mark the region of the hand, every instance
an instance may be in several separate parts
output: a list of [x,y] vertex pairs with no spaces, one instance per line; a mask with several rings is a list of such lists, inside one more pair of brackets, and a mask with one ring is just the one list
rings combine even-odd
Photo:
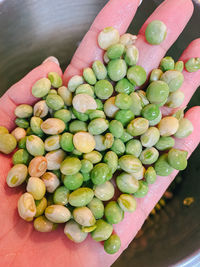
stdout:
[[[9,189],[5,182],[7,173],[11,165],[11,160],[10,156],[0,155],[0,173],[1,179],[0,183],[1,211],[0,230],[0,261],[2,266],[22,267],[29,266],[54,266],[99,267],[110,266],[128,245],[141,227],[147,216],[160,198],[177,173],[175,170],[169,177],[158,177],[156,183],[149,187],[149,192],[146,197],[137,201],[137,208],[135,212],[131,214],[126,213],[123,222],[115,226],[115,232],[120,236],[122,243],[121,249],[117,254],[111,255],[107,255],[103,249],[102,244],[96,242],[89,238],[84,242],[80,244],[75,244],[68,240],[63,233],[63,228],[61,227],[56,231],[50,233],[42,234],[34,231],[31,223],[24,222],[17,214],[16,204],[22,189]],[[140,59],[138,64],[144,67],[148,74],[154,68],[158,66],[161,59],[183,30],[191,16],[193,11],[192,0],[166,0],[149,18],[145,23],[141,29],[136,44],[140,52]],[[76,52],[70,64],[63,75],[66,85],[69,78],[76,74],[81,74],[82,68],[89,66],[96,59],[102,59],[103,51],[97,46],[97,36],[100,30],[107,26],[112,26],[118,29],[121,35],[126,31],[138,7],[140,0],[111,0],[98,15]],[[0,125],[4,125],[11,130],[14,126],[14,114],[13,112],[17,104],[26,103],[32,104],[35,100],[31,93],[31,87],[37,79],[46,76],[49,71],[56,71],[61,74],[61,70],[55,63],[47,62],[38,67],[31,72],[22,80],[10,88],[0,100]],[[187,150],[191,154],[198,144],[200,140],[200,124],[199,120],[200,112],[200,107],[194,107],[186,113],[186,117],[193,123],[194,129],[193,133],[188,137],[184,139],[176,140],[176,147]],[[159,46],[152,46],[146,43],[144,36],[144,30],[149,21],[160,18],[167,26],[169,32],[164,42]],[[199,72],[191,73],[184,71],[185,80],[181,89],[185,95],[185,100],[182,106],[186,106],[196,89],[200,84],[200,77]],[[181,57],[181,60],[185,61],[191,57],[200,57],[200,38],[190,44]],[[172,110],[167,110],[168,113],[172,113]]]

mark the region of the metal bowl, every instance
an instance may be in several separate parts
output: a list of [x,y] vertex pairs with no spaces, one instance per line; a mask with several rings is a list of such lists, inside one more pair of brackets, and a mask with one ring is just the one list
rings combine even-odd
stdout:
[[[56,56],[59,60],[63,69],[67,66],[78,44],[88,29],[94,18],[102,7],[106,4],[107,0],[51,0],[33,1],[19,0],[17,1],[11,0],[0,1],[0,56],[1,60],[0,73],[0,96],[14,83],[20,79],[33,68],[39,64],[47,57],[51,55]],[[200,196],[199,192],[200,186],[200,180],[199,149],[197,149],[190,158],[187,170],[181,174],[184,180],[179,190],[171,202],[159,214],[159,216],[155,217],[154,222],[141,238],[132,242],[129,247],[121,256],[113,266],[115,267],[124,266],[156,267],[175,266],[200,266]],[[195,8],[193,17],[173,47],[168,51],[168,55],[172,55],[176,60],[184,48],[194,39],[198,37],[199,31],[200,7],[199,0],[194,0]],[[137,33],[142,23],[162,1],[160,0],[145,0],[141,5],[138,12],[131,25],[129,31]],[[194,205],[185,208],[182,204],[183,199],[188,196],[193,196],[195,199]],[[199,91],[197,91],[189,106],[198,105],[200,102]]]

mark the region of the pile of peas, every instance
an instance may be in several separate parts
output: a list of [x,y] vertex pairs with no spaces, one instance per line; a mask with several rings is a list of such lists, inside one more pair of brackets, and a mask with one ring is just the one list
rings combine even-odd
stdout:
[[[182,72],[184,68],[184,62],[180,61],[176,62],[170,57],[166,57],[161,60],[159,68],[152,70],[149,81],[145,69],[137,64],[139,57],[139,52],[135,45],[137,37],[127,33],[120,36],[117,30],[112,27],[107,27],[98,36],[98,45],[105,50],[103,63],[98,60],[94,61],[91,67],[85,68],[82,76],[76,75],[69,80],[67,87],[63,85],[62,78],[55,72],[50,72],[48,76],[37,81],[32,88],[32,95],[39,99],[33,107],[26,104],[19,105],[15,110],[17,128],[10,133],[5,127],[0,126],[0,152],[7,154],[11,153],[17,146],[18,150],[12,156],[13,166],[7,176],[7,183],[9,187],[16,187],[25,182],[27,192],[21,195],[18,202],[18,212],[20,217],[28,222],[34,220],[34,228],[41,232],[49,232],[55,229],[59,223],[65,223],[64,234],[71,240],[78,243],[84,241],[89,233],[96,242],[104,241],[104,248],[106,252],[112,254],[117,252],[120,248],[120,239],[113,231],[113,225],[122,221],[124,217],[124,212],[134,212],[136,208],[136,198],[144,197],[148,192],[149,185],[155,182],[157,176],[168,176],[175,170],[184,170],[187,165],[187,152],[174,148],[175,142],[173,137],[186,138],[193,130],[193,126],[189,120],[184,117],[183,108],[171,116],[163,117],[160,110],[163,105],[173,108],[180,107],[184,99],[184,94],[180,89],[184,80]],[[145,33],[147,42],[153,45],[158,45],[165,39],[167,32],[165,24],[160,21],[153,21],[148,25]],[[192,72],[200,69],[200,58],[191,58],[185,65],[186,70]],[[122,193],[116,196],[116,187]],[[136,87],[146,88],[135,91]]]

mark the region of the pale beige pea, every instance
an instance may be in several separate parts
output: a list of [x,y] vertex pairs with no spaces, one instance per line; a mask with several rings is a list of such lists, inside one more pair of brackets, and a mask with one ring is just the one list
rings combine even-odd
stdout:
[[17,141],[18,141],[26,136],[26,132],[25,129],[18,127],[14,129],[11,133],[15,138]]
[[68,221],[71,217],[71,214],[69,210],[65,207],[61,205],[50,205],[52,206],[48,206],[45,211],[45,215],[47,218],[49,220],[54,223],[64,223]]
[[45,184],[47,192],[52,193],[57,189],[60,184],[60,180],[58,178],[54,173],[50,172],[46,172],[42,177],[42,179]]
[[34,216],[35,216],[36,212],[36,207],[35,202],[33,196],[29,193],[25,193],[23,194],[22,194],[18,201],[18,210],[19,216],[23,219],[27,221],[32,221]]
[[60,148],[60,140],[61,136],[59,135],[54,135],[49,137],[45,140],[44,144],[45,146],[45,150],[47,151],[51,151],[56,150]]
[[84,232],[81,230],[81,226],[76,222],[73,220],[68,221],[65,225],[64,232],[64,233],[70,240],[76,243],[80,243],[84,241],[87,237],[88,233]]
[[62,120],[55,118],[50,118],[46,120],[41,124],[41,129],[42,129],[44,133],[51,135],[56,135],[63,132],[65,128],[65,124]]
[[45,100],[40,100],[42,101],[37,102],[34,106],[33,110],[34,116],[42,118],[46,117],[49,111],[49,109],[47,105]]
[[47,168],[47,159],[45,157],[41,156],[36,156],[38,157],[33,158],[29,164],[28,170],[30,175],[30,176],[39,177],[41,176],[46,172]]
[[57,150],[56,150],[48,152],[45,156],[45,157],[47,160],[47,169],[50,170],[57,170],[59,169],[62,162],[66,156],[66,153],[61,149]]
[[177,132],[179,125],[179,121],[175,117],[169,116],[168,117],[164,117],[163,120],[162,118],[158,125],[158,128],[160,132],[161,137],[162,136],[169,136],[173,135]]
[[28,170],[26,165],[22,164],[17,164],[13,166],[8,173],[7,178],[7,183],[9,187],[15,187],[21,185],[25,180],[28,174]]
[[57,224],[54,223],[50,221],[44,216],[39,216],[41,217],[37,217],[34,221],[34,226],[35,230],[39,231],[40,232],[50,232],[56,229],[57,228]]
[[26,188],[27,192],[28,192],[32,195],[35,200],[39,200],[43,198],[46,192],[46,189],[45,184],[40,178],[34,177],[30,177],[28,180],[27,186]]
[[74,109],[78,111],[79,112],[84,113],[88,110],[96,110],[97,108],[97,104],[93,97],[89,96],[91,95],[85,94],[79,94],[75,96],[74,97],[72,101],[72,102]]
[[77,132],[73,137],[73,143],[76,149],[81,152],[84,153],[88,153],[94,150],[95,146],[95,140],[93,136],[90,133],[86,132]]
[[106,100],[104,104],[104,111],[107,117],[111,118],[115,118],[114,117],[116,113],[119,109],[115,104],[115,98],[117,97],[114,97],[116,96],[112,97]]
[[90,209],[87,207],[78,207],[73,210],[73,214],[74,220],[78,223],[83,226],[91,226],[95,224],[96,222],[96,220]]

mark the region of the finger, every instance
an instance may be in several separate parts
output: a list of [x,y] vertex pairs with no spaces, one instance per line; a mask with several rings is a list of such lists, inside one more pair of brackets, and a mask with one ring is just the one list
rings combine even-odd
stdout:
[[138,6],[141,0],[110,0],[100,12],[95,19],[89,30],[86,34],[75,53],[72,59],[70,64],[67,68],[64,74],[64,82],[66,83],[71,76],[78,74],[82,74],[82,69],[91,65],[92,62],[97,59],[102,60],[103,50],[98,46],[97,39],[99,32],[106,27],[112,26],[118,29],[119,33],[122,34],[126,31],[134,16]]
[[[126,213],[124,220],[120,224],[116,225],[115,230],[119,235],[121,239],[122,243],[121,249],[118,254],[115,255],[115,260],[119,256],[132,240],[135,236],[137,232],[142,226],[142,225],[149,214],[166,190],[175,177],[179,171],[175,171],[168,177],[157,177],[157,181],[149,187],[148,195],[141,199],[137,199],[137,208],[135,212],[131,214]],[[194,130],[191,135],[186,138],[182,139],[176,139],[176,148],[183,150],[187,150],[190,156],[199,143],[200,141],[200,123],[199,119],[200,115],[200,107],[192,107],[184,116],[189,119],[192,123],[194,127]],[[108,262],[111,264],[114,262],[114,259]]]
[[[187,106],[192,96],[200,85],[200,70],[196,72],[191,73],[187,71],[185,69],[183,70],[184,80],[183,84],[180,89],[184,94],[185,96],[183,103],[178,109],[182,108]],[[188,47],[186,49],[181,56],[179,60],[183,60],[185,64],[190,58],[196,57],[200,57],[200,38],[198,38],[190,43]],[[175,113],[177,109],[173,109],[166,107],[162,107],[162,113],[164,116]]]
[[34,83],[39,79],[45,77],[47,77],[48,72],[53,71],[54,71],[62,75],[62,72],[59,66],[55,63],[51,61],[49,61],[42,64],[34,69],[30,72],[21,80],[15,84],[9,89],[7,91],[0,99],[0,125],[4,126],[10,130],[14,127],[14,120],[15,118],[14,111],[17,105],[25,103],[28,104],[32,104],[38,100],[32,95],[31,89]]
[[[138,64],[144,67],[148,74],[153,68],[158,67],[160,61],[164,56],[166,52],[176,40],[181,33],[191,17],[194,9],[193,5],[191,0],[181,0],[177,1],[171,0],[165,0],[152,14],[147,20],[144,24],[139,32],[138,37],[136,41],[136,45],[139,50],[140,54],[139,60]],[[161,20],[166,24],[167,28],[167,35],[164,41],[159,45],[152,45],[148,43],[145,38],[145,31],[148,24],[154,20]]]

